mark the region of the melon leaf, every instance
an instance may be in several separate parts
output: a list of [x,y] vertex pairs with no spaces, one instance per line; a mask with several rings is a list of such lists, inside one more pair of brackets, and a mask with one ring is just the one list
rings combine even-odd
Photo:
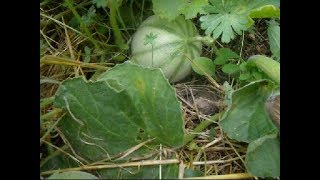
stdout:
[[64,81],[59,88],[57,92],[54,105],[65,110],[70,115],[61,121],[61,129],[71,145],[77,154],[89,161],[94,161],[103,159],[113,157],[137,145],[150,139],[154,139],[153,144],[161,144],[173,147],[180,147],[183,143],[184,131],[181,108],[174,91],[159,69],[152,69],[144,68],[129,62],[116,66],[105,73],[101,77],[98,82],[90,82],[86,81],[82,78],[75,78]]
[[275,87],[274,83],[268,80],[260,80],[251,83],[237,90],[232,93],[232,101],[222,119],[220,122],[222,129],[227,133],[229,137],[238,141],[247,142],[248,143],[268,134],[278,131],[271,119],[265,107],[265,103],[267,99],[273,91]]
[[245,164],[248,171],[252,174],[256,176],[263,177],[279,177],[280,175],[280,142],[278,138],[277,139],[277,134],[270,134],[272,135],[267,135],[256,140],[250,143],[247,150],[247,156],[245,160]]

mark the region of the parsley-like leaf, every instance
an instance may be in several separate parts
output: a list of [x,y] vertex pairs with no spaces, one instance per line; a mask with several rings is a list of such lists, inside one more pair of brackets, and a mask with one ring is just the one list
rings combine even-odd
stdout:
[[278,5],[278,0],[259,0],[261,1],[253,0],[209,0],[211,5],[205,6],[204,9],[208,14],[200,18],[201,24],[201,28],[204,29],[207,36],[212,34],[215,39],[221,37],[222,42],[227,43],[231,41],[231,40],[235,38],[235,33],[240,34],[247,29],[252,25],[254,21],[249,17],[251,10],[270,4],[271,5]]

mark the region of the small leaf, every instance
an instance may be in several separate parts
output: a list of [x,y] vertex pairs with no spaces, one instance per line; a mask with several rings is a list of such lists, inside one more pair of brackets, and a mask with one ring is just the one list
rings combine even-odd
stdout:
[[240,80],[248,80],[250,77],[251,76],[250,73],[242,73],[244,74],[240,74],[239,79]]
[[85,172],[79,171],[70,171],[68,172],[56,173],[50,176],[48,179],[98,179],[97,177],[91,174]]
[[222,70],[223,72],[228,74],[232,74],[240,70],[240,69],[239,65],[233,64],[225,64],[222,68]]
[[268,98],[272,92],[275,86],[272,81],[266,80],[259,80],[251,83],[233,92],[232,97],[232,101],[231,106],[228,107],[227,111],[222,118],[220,124],[223,130],[227,133],[229,137],[238,141],[249,142],[253,141],[261,137],[274,132],[278,131],[272,122],[268,113],[265,107],[265,103]]
[[233,58],[239,58],[241,57],[230,49],[228,48],[221,48],[216,52],[217,56],[215,60],[214,59],[214,64],[218,65],[222,65],[226,63],[229,60]]
[[268,32],[268,36],[270,48],[271,51],[276,60],[280,60],[280,28],[279,24],[274,21],[270,21],[272,22],[269,22],[269,26],[267,32]]
[[276,134],[272,134],[274,135],[267,135],[256,140],[250,143],[247,150],[247,153],[245,161],[245,165],[249,173],[253,174],[252,175],[264,178],[267,177],[271,177],[275,178],[280,176],[280,144],[279,140],[276,136]]
[[198,57],[193,60],[192,67],[195,72],[201,75],[206,75],[203,73],[205,73],[211,76],[214,75],[215,71],[215,66],[212,61],[211,59],[204,57]]

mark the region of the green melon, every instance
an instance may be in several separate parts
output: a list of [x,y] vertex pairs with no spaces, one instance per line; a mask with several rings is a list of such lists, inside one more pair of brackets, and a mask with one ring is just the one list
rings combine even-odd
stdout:
[[[190,20],[185,20],[183,16],[179,16],[175,21],[169,21],[162,19],[155,15],[153,15],[144,21],[137,30],[133,37],[131,45],[132,56],[131,61],[146,67],[151,67],[160,68],[166,77],[171,82],[176,82],[181,80],[187,76],[192,72],[191,62],[187,58],[193,59],[200,56],[202,48],[202,45],[200,41],[194,41],[198,35],[197,29]],[[146,44],[146,36],[152,34],[156,36],[152,44]]]

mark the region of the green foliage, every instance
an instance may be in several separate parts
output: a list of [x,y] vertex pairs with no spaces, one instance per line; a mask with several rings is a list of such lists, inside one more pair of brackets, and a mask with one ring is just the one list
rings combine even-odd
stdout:
[[[102,178],[107,179],[159,179],[159,165],[154,165],[154,166],[134,167],[125,168],[113,169],[100,170],[99,173],[100,174]],[[162,165],[162,172],[161,170],[162,175],[162,179],[177,179],[179,170],[178,165],[174,164],[170,164],[172,165]]]
[[239,76],[238,72],[241,70],[241,63],[239,66],[238,63],[239,61],[243,61],[241,57],[230,49],[228,48],[220,48],[216,53],[216,58],[213,62],[217,65],[221,65],[222,66],[222,70],[223,72],[231,75],[236,78],[240,77]]
[[236,64],[225,64],[222,68],[222,70],[224,73],[231,74],[238,72],[240,69],[238,65]]
[[233,92],[232,97],[232,101],[220,123],[223,130],[227,133],[229,137],[238,141],[248,142],[248,143],[272,132],[278,131],[273,124],[265,108],[265,103],[267,99],[273,91],[274,85],[270,81],[264,80],[259,81],[253,82]]
[[269,45],[270,45],[270,49],[273,55],[272,56],[275,60],[280,61],[280,28],[279,23],[277,23],[277,22],[273,20],[268,22],[269,26],[267,31],[268,35]]
[[192,63],[192,67],[195,72],[201,75],[203,75],[207,74],[211,76],[213,76],[215,72],[215,66],[212,61],[211,59],[204,57],[198,57],[194,59]]
[[184,178],[196,177],[200,177],[204,175],[204,173],[198,170],[189,169],[185,169],[184,172]]
[[200,17],[201,24],[201,28],[205,30],[205,35],[213,35],[213,38],[219,38],[221,35],[221,41],[225,43],[229,42],[235,38],[235,33],[241,35],[243,31],[247,30],[254,22],[250,16],[250,12],[255,9],[268,5],[278,4],[276,1],[268,0],[263,0],[259,1],[253,0],[223,0],[225,1],[217,0],[209,0],[211,5],[206,6],[204,10],[206,11],[207,15]]
[[207,0],[195,0],[189,1],[191,0],[152,0],[153,4],[153,9],[154,13],[162,18],[168,19],[170,21],[174,20],[176,18],[181,14],[185,15],[185,19],[190,19],[194,18],[199,14],[205,14],[205,12],[202,8],[209,4]]
[[248,15],[252,18],[279,18],[280,16],[280,10],[277,6],[271,5],[264,5],[266,6],[262,6],[258,8],[251,10],[250,15]]
[[91,174],[85,172],[79,171],[70,171],[68,172],[56,173],[50,176],[48,179],[98,179],[97,177]]
[[213,128],[211,128],[209,132],[209,139],[210,141],[214,140],[214,139],[216,135],[217,134],[215,129]]
[[[61,121],[61,126],[62,130],[72,146],[82,157],[89,159],[93,161],[114,156],[150,138],[155,138],[154,143],[158,144],[161,143],[173,147],[178,147],[182,145],[184,132],[180,105],[175,95],[174,91],[159,69],[149,70],[130,63],[119,65],[103,74],[98,82],[87,82],[81,78],[76,78],[64,81],[61,85],[56,95],[55,106],[62,108],[69,113],[71,117]],[[129,71],[131,76],[126,76]]]
[[214,64],[222,66],[222,71],[241,81],[245,82],[245,83],[263,79],[271,79],[278,83],[280,82],[280,64],[267,57],[259,55],[255,56],[251,56],[248,61],[244,61],[240,56],[228,48],[220,48],[216,54],[216,59],[214,60]]
[[261,80],[250,83],[235,91],[234,92],[227,83],[224,84],[224,88],[226,92],[225,98],[225,102],[228,107],[220,122],[220,125],[230,138],[249,143],[245,163],[247,169],[250,174],[260,177],[278,177],[280,174],[280,143],[277,137],[278,131],[272,122],[265,106],[266,101],[274,92],[279,87],[271,81],[267,80]]
[[[174,90],[162,73],[159,69],[154,69],[144,68],[138,65],[134,65],[133,63],[128,62],[117,66],[101,75],[99,81],[105,81],[110,79],[115,80],[125,87],[135,105],[137,110],[141,116],[141,119],[136,123],[146,130],[146,132],[159,140],[158,142],[174,147],[178,147],[182,145],[184,131],[181,108],[180,103],[179,103]],[[127,75],[129,71],[131,75]]]
[[278,84],[280,84],[280,63],[268,57],[261,55],[253,55],[255,56],[251,56],[248,60],[248,65],[255,66],[258,68],[264,73],[271,79]]
[[173,21],[177,17],[180,15],[179,9],[180,9],[184,6],[185,2],[185,0],[153,0],[153,10],[155,14],[162,18],[168,19],[169,21]]
[[[62,108],[66,115],[56,123],[68,142],[63,147],[49,133],[48,137],[49,142],[69,153],[68,155],[42,143],[40,165],[41,171],[81,166],[78,160],[87,165],[98,160],[104,160],[108,163],[119,163],[131,161],[133,157],[141,157],[145,155],[156,154],[150,158],[157,159],[159,144],[180,151],[186,137],[180,104],[172,87],[159,69],[146,68],[130,63],[118,64],[133,56],[129,51],[128,46],[142,21],[154,13],[162,22],[158,24],[147,24],[154,29],[138,40],[141,44],[134,47],[152,47],[152,58],[164,59],[163,55],[180,56],[179,61],[190,63],[181,56],[187,56],[194,61],[188,68],[201,75],[207,74],[211,76],[221,75],[220,70],[225,74],[217,82],[222,82],[226,76],[231,77],[235,90],[226,81],[223,85],[224,103],[227,107],[220,124],[224,133],[234,140],[249,143],[245,160],[246,172],[258,177],[279,177],[280,153],[279,129],[274,126],[265,107],[266,100],[280,85],[280,5],[279,0],[148,0],[142,1],[100,0],[79,1],[65,0],[64,3],[45,1],[41,2],[41,13],[49,17],[41,16],[40,56],[57,54],[68,57],[67,45],[62,41],[65,37],[64,26],[69,34],[72,51],[81,63],[95,63],[100,66],[109,66],[109,60],[116,65],[105,72],[80,67],[89,81],[81,77],[64,80],[55,78],[63,75],[50,72],[52,78],[42,74],[41,84],[57,82],[60,86],[55,96],[54,109]],[[228,48],[215,49],[215,40],[221,38],[222,43],[229,43],[238,35],[250,30],[256,18],[272,18],[268,23],[267,35],[272,54],[271,58],[259,55],[243,59],[235,52]],[[88,172],[75,171],[53,174],[47,179],[97,179],[97,177],[107,179],[159,179],[159,165],[95,170]],[[177,179],[179,169],[177,164],[162,165],[162,178]],[[203,172],[192,169],[185,169],[184,177],[205,176]],[[164,53],[163,49],[172,48],[176,39],[180,37],[179,42],[185,43],[189,46],[178,45],[176,52]],[[149,142],[124,158],[117,159],[130,149],[149,140]],[[189,150],[198,151],[200,147],[193,141],[189,146]],[[211,127],[209,133],[209,140],[213,140],[216,135],[215,129]],[[164,39],[159,32],[165,32],[173,35]],[[195,27],[191,22],[181,23],[184,19],[193,19]],[[167,27],[168,21],[175,22],[174,28]],[[69,76],[68,68],[63,66],[65,77]],[[48,130],[41,125],[41,136]],[[234,47],[238,44],[223,45],[227,47]],[[204,51],[201,42],[208,46]],[[169,153],[168,160],[175,155]],[[49,113],[42,107],[43,114]],[[211,58],[199,57],[201,54]],[[199,32],[198,27],[204,30]],[[164,42],[158,47],[159,42]],[[199,129],[198,125],[194,130]]]
[[95,4],[98,8],[102,7],[100,8],[105,8],[107,6],[108,0],[92,0],[93,4]]
[[91,49],[87,46],[85,46],[84,51],[85,55],[84,53],[84,62],[89,63],[90,61],[91,56],[90,58],[91,53]]
[[96,10],[94,6],[91,6],[88,11],[87,14],[83,15],[81,18],[85,25],[89,26],[95,22],[96,14]]
[[40,56],[44,55],[44,53],[48,50],[48,46],[44,40],[42,39],[40,39]]
[[245,161],[245,163],[246,167],[250,173],[256,176],[261,177],[279,177],[280,175],[280,142],[278,138],[277,139],[277,134],[271,134],[258,139],[250,143],[247,150],[247,155]]
[[180,11],[182,15],[183,14],[184,14],[186,19],[190,19],[194,18],[199,14],[205,14],[205,11],[203,9],[204,6],[208,5],[208,1],[206,0],[194,0],[190,1],[186,0],[186,1],[182,6]]
[[238,59],[241,57],[230,49],[228,48],[220,48],[216,53],[217,56],[215,60],[214,61],[215,64],[218,65],[222,65],[226,64],[229,60],[234,59]]

